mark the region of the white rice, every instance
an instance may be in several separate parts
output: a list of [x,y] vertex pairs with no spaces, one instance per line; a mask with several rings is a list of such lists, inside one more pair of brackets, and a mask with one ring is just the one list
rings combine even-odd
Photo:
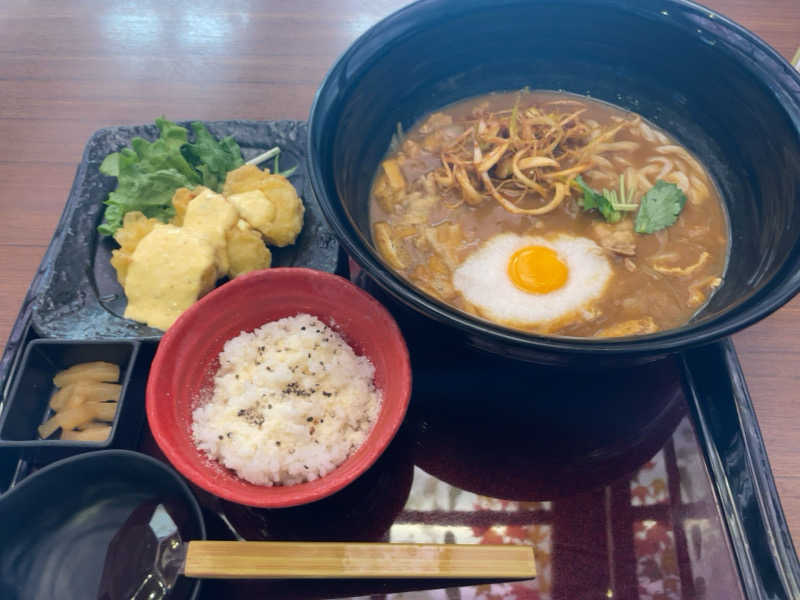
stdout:
[[291,485],[319,478],[333,470],[363,443],[377,418],[382,396],[373,383],[374,367],[366,357],[357,355],[339,334],[312,315],[300,314],[265,324],[252,332],[244,332],[227,342],[219,356],[220,368],[215,377],[212,398],[193,411],[193,439],[198,448],[248,481],[260,485]]

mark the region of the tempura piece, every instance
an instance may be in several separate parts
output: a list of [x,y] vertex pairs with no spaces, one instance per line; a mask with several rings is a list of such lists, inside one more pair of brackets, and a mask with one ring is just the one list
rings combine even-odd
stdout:
[[217,276],[215,252],[208,240],[193,231],[171,225],[160,224],[140,242],[133,254],[124,287],[128,302],[124,316],[163,330],[167,329],[181,313],[213,287]]
[[125,214],[123,221],[123,226],[114,233],[113,238],[120,244],[120,248],[112,251],[111,264],[116,271],[119,284],[124,286],[133,253],[142,238],[149,234],[160,221],[154,218],[148,218],[142,213],[138,211],[133,211]]
[[183,230],[195,232],[206,238],[214,250],[215,260],[217,268],[217,277],[227,273],[229,269],[226,247],[226,232],[236,224],[239,219],[239,215],[236,208],[221,195],[207,189],[191,200],[188,204],[183,220]]
[[233,277],[255,270],[269,268],[271,264],[271,251],[265,245],[259,233],[251,228],[244,220],[240,219],[236,226],[226,232],[227,248],[229,267],[228,276]]
[[275,210],[274,218],[270,222],[258,224],[250,223],[254,228],[259,230],[269,244],[282,247],[293,243],[303,226],[304,207],[293,185],[283,176],[270,174],[253,165],[246,164],[228,173],[224,184],[223,193],[228,197],[238,194],[255,190],[260,190],[273,205]]
[[268,229],[275,220],[277,211],[274,203],[268,199],[261,190],[257,189],[228,196],[228,200],[235,206],[239,213],[241,218],[251,227],[259,230]]
[[197,196],[209,189],[203,186],[199,186],[192,189],[183,187],[176,190],[173,196],[172,201],[175,211],[175,215],[170,221],[171,224],[182,227],[189,202]]

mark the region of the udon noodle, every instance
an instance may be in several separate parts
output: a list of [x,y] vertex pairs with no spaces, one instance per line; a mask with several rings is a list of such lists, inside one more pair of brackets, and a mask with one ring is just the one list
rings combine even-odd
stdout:
[[[722,282],[728,244],[727,222],[721,198],[705,169],[685,148],[640,116],[597,101],[564,93],[522,91],[484,96],[459,103],[426,117],[405,135],[397,136],[373,183],[370,210],[374,243],[387,263],[403,277],[432,296],[469,313],[509,326],[541,333],[581,336],[615,336],[649,333],[685,324]],[[496,253],[511,252],[511,247],[549,247],[558,257],[541,263],[541,251],[528,252],[525,276],[551,276],[550,268],[567,269],[561,286],[532,292],[510,272],[511,257]],[[592,286],[575,278],[588,253],[601,254],[611,270],[600,292],[587,295]],[[589,210],[592,199],[606,198],[613,208]],[[655,223],[640,214],[652,207]],[[475,289],[481,285],[494,288],[488,294]],[[680,215],[663,216],[666,207]]]

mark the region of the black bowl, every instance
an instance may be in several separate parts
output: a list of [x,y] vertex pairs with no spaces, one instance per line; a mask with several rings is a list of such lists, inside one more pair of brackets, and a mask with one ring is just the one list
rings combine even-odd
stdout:
[[[199,505],[186,484],[175,471],[165,464],[148,456],[127,450],[102,450],[63,459],[40,470],[0,497],[0,598],[7,600],[31,600],[59,598],[85,599],[97,598],[107,550],[114,535],[138,506],[153,499],[166,503],[185,541],[205,539],[205,526]],[[201,583],[199,579],[179,578],[169,597],[176,600],[193,600],[197,598]]]
[[[679,0],[472,0],[421,0],[384,19],[359,38],[332,67],[318,92],[309,117],[309,175],[324,214],[348,252],[384,290],[425,318],[428,334],[441,324],[441,335],[509,356],[548,364],[579,365],[647,360],[728,335],[768,315],[800,291],[800,74],[761,39],[719,14],[692,3]],[[460,99],[497,90],[513,90],[525,87],[583,93],[634,111],[665,129],[704,163],[721,190],[731,220],[731,258],[723,284],[706,307],[685,326],[648,336],[602,340],[528,334],[498,326],[451,308],[413,287],[386,265],[369,241],[368,196],[371,182],[399,122],[406,129],[425,114]]]

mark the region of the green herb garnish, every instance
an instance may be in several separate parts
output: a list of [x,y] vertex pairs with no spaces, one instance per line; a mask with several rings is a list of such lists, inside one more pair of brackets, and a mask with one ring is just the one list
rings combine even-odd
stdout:
[[618,190],[604,189],[599,193],[587,185],[580,175],[573,182],[584,194],[578,205],[585,210],[597,210],[608,223],[617,223],[621,218],[623,212],[638,211],[635,220],[634,228],[636,232],[649,234],[674,224],[686,201],[686,196],[677,185],[659,180],[643,197],[639,204],[633,203],[633,189],[626,189],[624,176],[620,174]]
[[675,184],[658,180],[652,188],[642,198],[634,226],[635,231],[639,233],[652,233],[670,226],[675,223],[687,200],[686,196]]
[[638,206],[632,201],[633,191],[625,189],[624,176],[620,175],[619,184],[619,191],[604,189],[600,194],[587,185],[581,176],[576,177],[574,181],[583,192],[583,199],[578,202],[584,210],[598,210],[608,223],[616,223],[622,218],[622,212],[637,210]]

